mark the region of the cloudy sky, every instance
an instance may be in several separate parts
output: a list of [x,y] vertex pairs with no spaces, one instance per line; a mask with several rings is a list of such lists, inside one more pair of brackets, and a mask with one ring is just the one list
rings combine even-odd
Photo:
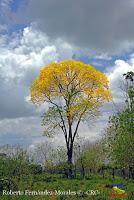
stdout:
[[[29,88],[30,82],[35,78],[42,66],[53,61],[58,61],[66,59],[76,59],[91,64],[99,70],[107,74],[109,78],[111,90],[112,90],[114,103],[118,105],[122,104],[121,92],[119,88],[123,73],[134,70],[134,9],[134,1],[132,0],[77,0],[0,0],[0,145],[5,144],[22,144],[26,146],[33,145],[46,139],[42,137],[41,116],[41,112],[47,108],[36,108],[28,102]],[[87,128],[85,127],[80,129],[81,135],[94,139],[99,135],[105,126],[109,114],[114,111],[110,103],[102,108],[102,117],[96,121],[97,125]]]

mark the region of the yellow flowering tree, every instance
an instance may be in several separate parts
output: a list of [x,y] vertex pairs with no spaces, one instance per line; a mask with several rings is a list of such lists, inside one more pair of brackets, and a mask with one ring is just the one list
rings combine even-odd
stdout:
[[66,144],[67,152],[68,163],[70,167],[69,170],[69,176],[71,176],[72,172],[71,168],[73,151],[74,141],[76,137],[80,123],[84,120],[89,116],[94,116],[99,109],[102,104],[111,100],[111,94],[108,88],[109,84],[107,77],[102,73],[94,68],[92,66],[79,61],[70,60],[66,60],[61,62],[49,64],[42,68],[38,77],[32,81],[30,91],[31,96],[31,100],[34,104],[39,105],[47,102],[49,106],[48,112],[45,112],[43,119],[44,130],[44,134],[48,136],[54,136],[54,134],[58,132],[57,129],[61,129],[64,135]]

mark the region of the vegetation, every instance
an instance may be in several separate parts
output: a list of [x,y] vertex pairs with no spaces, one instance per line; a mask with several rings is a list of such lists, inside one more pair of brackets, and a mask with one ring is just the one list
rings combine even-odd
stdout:
[[[131,200],[134,198],[133,194],[134,180],[132,179],[125,179],[115,175],[114,180],[109,170],[106,174],[104,179],[100,172],[94,171],[90,172],[86,171],[84,180],[80,173],[77,169],[77,174],[75,178],[70,180],[65,178],[64,174],[60,173],[54,172],[49,173],[44,170],[36,170],[33,168],[33,164],[29,163],[25,163],[23,166],[23,171],[21,171],[21,178],[19,173],[12,174],[13,170],[17,168],[21,168],[18,162],[13,162],[13,158],[0,158],[0,169],[3,173],[1,175],[0,179],[0,183],[1,199],[6,200],[10,199],[25,200],[33,199],[38,200],[43,199],[47,200],[52,199],[59,200],[64,199],[62,200],[72,199],[70,200],[83,199],[87,200],[90,199],[92,200],[97,199],[108,200],[109,198],[108,196],[114,192],[109,186],[113,183],[120,183],[125,184],[124,188],[129,195],[126,199]],[[27,191],[57,191],[59,195],[52,195],[54,196],[47,195],[47,192],[45,193],[46,195],[20,195],[10,196],[2,195],[3,190],[11,191],[23,191],[23,192]],[[73,191],[77,191],[77,195],[66,195],[61,193],[61,191],[69,191],[69,190]],[[9,166],[11,171],[9,175],[8,173],[9,169],[4,166]],[[15,165],[10,165],[12,161]],[[37,169],[39,166],[35,165]],[[93,170],[94,168],[92,165],[91,167]]]
[[125,168],[128,168],[129,172],[129,176],[134,178],[134,78],[134,74],[133,72],[129,72],[123,76],[125,76],[125,86],[124,84],[125,94],[126,98],[125,105],[120,112],[117,113],[110,117],[109,123],[108,127],[106,131],[106,136],[104,140],[105,146],[105,150],[107,151],[107,155],[109,155],[110,159],[109,161],[116,167],[118,167],[122,168],[122,173],[125,174]]

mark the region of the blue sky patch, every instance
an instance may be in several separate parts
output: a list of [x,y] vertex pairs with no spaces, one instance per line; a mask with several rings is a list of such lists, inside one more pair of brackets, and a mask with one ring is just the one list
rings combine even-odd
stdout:
[[25,4],[27,4],[28,0],[13,0],[10,5],[11,10],[12,12],[16,12],[20,6],[21,6]]

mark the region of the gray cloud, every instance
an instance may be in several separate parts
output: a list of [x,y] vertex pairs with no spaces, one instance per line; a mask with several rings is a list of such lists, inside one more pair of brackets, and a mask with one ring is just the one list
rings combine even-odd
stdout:
[[35,115],[35,112],[32,106],[29,105],[25,102],[24,97],[25,96],[27,95],[27,91],[25,87],[22,85],[17,85],[11,82],[10,82],[7,84],[2,83],[0,90],[1,94],[0,101],[0,118],[16,118],[18,117]]
[[[42,139],[43,141],[42,134],[42,129],[40,125],[40,123],[41,119],[37,116],[33,116],[35,117],[25,117],[13,119],[6,119],[0,120],[0,131],[1,129],[0,136],[0,145],[7,144],[20,144],[24,146],[28,146],[35,141]],[[45,140],[45,137],[44,138]]]
[[28,6],[27,4],[25,8],[21,7],[15,15],[14,17],[14,21],[32,22],[31,21],[37,22],[39,28],[53,38],[64,38],[68,41],[80,47],[87,48],[92,51],[97,52],[101,52],[118,53],[134,46],[134,28],[133,24],[134,14],[134,0],[99,0],[61,0],[29,0]]

